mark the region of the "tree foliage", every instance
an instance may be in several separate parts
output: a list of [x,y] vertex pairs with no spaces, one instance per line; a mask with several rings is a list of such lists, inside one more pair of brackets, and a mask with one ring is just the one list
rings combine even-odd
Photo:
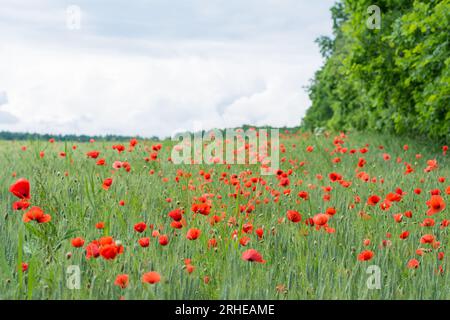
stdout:
[[370,15],[367,10],[374,2],[366,0],[341,0],[331,9],[333,20],[333,34],[332,38],[322,37],[316,40],[325,59],[324,66],[317,72],[309,89],[312,104],[303,121],[303,125],[308,128],[323,126],[338,130],[350,129],[384,131],[397,134],[420,135],[439,140],[449,141],[450,134],[450,0],[415,1],[411,0],[383,0],[376,3],[381,10],[381,29],[371,29],[365,24]]

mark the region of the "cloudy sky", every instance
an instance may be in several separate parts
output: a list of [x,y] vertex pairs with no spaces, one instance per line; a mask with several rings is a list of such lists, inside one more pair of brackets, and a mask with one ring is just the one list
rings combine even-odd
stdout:
[[245,124],[283,126],[297,126],[310,103],[304,88],[323,62],[314,40],[318,36],[331,34],[331,19],[329,10],[334,0],[137,0],[129,1],[107,0],[90,1],[14,0],[1,0],[0,11],[0,130],[51,133],[151,135],[167,136],[176,131],[201,127],[205,129],[235,127]]

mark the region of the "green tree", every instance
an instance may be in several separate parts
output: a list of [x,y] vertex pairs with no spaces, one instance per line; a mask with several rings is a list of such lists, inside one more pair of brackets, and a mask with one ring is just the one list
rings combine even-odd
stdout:
[[421,135],[440,140],[448,141],[450,137],[450,85],[449,68],[450,44],[449,40],[450,28],[450,0],[415,1],[411,0],[384,0],[377,3],[381,11],[381,29],[369,29],[366,24],[369,15],[367,10],[373,1],[359,0],[342,0],[331,9],[333,20],[333,38],[322,37],[317,40],[321,52],[325,59],[324,66],[316,73],[309,90],[312,105],[304,118],[303,125],[308,128],[323,126],[338,130],[354,129],[392,132],[398,134]]

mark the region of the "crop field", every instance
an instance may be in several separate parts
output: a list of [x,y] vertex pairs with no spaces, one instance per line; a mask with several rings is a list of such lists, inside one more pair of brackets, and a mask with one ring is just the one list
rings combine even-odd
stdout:
[[174,141],[135,140],[114,142],[96,141],[89,143],[50,141],[0,141],[0,244],[0,299],[388,299],[450,299],[449,234],[450,165],[446,146],[386,135],[354,133],[323,133],[319,135],[300,131],[280,134],[280,168],[270,175],[261,175],[260,164],[175,164],[171,159]]

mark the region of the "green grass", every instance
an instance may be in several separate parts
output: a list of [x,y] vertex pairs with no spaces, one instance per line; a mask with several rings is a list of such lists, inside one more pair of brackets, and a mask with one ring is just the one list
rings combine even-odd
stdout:
[[[284,171],[293,170],[288,188],[279,187],[276,176],[264,176],[268,186],[281,192],[279,202],[258,182],[255,192],[241,184],[249,194],[231,198],[235,188],[219,180],[221,173],[238,174],[251,169],[251,176],[259,176],[259,166],[232,165],[230,169],[223,165],[175,165],[167,161],[173,144],[165,140],[157,161],[145,162],[152,141],[140,141],[133,152],[116,153],[110,142],[83,143],[13,142],[0,141],[1,186],[0,191],[0,299],[169,299],[450,299],[448,260],[448,228],[439,228],[443,219],[449,219],[449,195],[445,194],[450,179],[448,156],[442,156],[441,146],[391,136],[353,133],[345,140],[344,147],[360,149],[369,143],[369,153],[329,155],[334,148],[332,134],[328,137],[299,133],[281,137],[287,152],[279,154],[287,160],[280,165]],[[22,222],[23,211],[12,211],[12,203],[17,200],[9,191],[9,186],[19,177],[27,178],[31,184],[31,203],[53,216],[50,223]],[[71,247],[71,238],[82,237],[88,243],[108,234],[124,244],[124,253],[110,261],[100,258],[86,260],[84,249]],[[259,242],[255,233],[249,234],[250,242],[245,248],[230,236],[237,229],[239,238],[246,214],[239,214],[238,205],[246,205],[250,201],[262,200],[248,218],[255,228],[264,227],[264,239]],[[208,217],[193,214],[190,209],[194,198],[205,193],[221,195],[223,199],[214,198],[210,215],[227,215],[222,221],[211,227]],[[448,208],[434,216],[437,225],[426,228],[419,225],[426,216],[426,202],[432,189],[439,189]],[[401,187],[407,194],[387,211],[364,204],[370,195],[377,194],[382,198]],[[306,219],[324,211],[328,207],[335,207],[337,212],[328,223],[336,232],[332,234],[304,225]],[[143,235],[135,232],[132,226],[140,220],[153,225],[169,236],[169,245],[162,247],[147,228]],[[430,246],[420,244],[420,237],[428,232],[434,234],[442,246],[420,257],[415,252],[417,248]],[[81,269],[81,289],[72,291],[66,286],[66,268],[75,264]],[[180,230],[171,229],[167,212],[178,207],[185,209],[186,226]],[[381,290],[369,290],[365,284],[370,275],[365,272],[369,265],[378,265],[381,271]],[[257,249],[268,262],[261,264],[241,260],[242,252],[250,248]],[[360,181],[354,174],[360,156],[368,162],[361,170],[378,179],[376,183]],[[162,281],[153,285],[141,283],[142,274],[153,270],[161,273]],[[353,184],[348,188],[330,182],[327,175],[336,171]],[[84,154],[91,150],[99,150],[107,165],[98,166]],[[116,276],[123,273],[129,274],[130,284],[125,290],[113,285]],[[294,224],[286,219],[286,210],[298,210],[303,216],[302,223]],[[196,241],[189,241],[184,237],[191,226],[201,229],[202,235]],[[113,173],[112,164],[115,160],[128,161],[132,168],[128,174],[123,168]],[[367,262],[357,261],[357,255],[365,248],[375,252],[374,258]],[[413,217],[396,224],[391,214],[413,211]],[[426,174],[423,170],[428,159],[436,159],[440,167]],[[189,275],[184,268],[184,258],[190,258],[196,270]],[[136,241],[144,235],[151,238],[150,246],[142,249]],[[421,264],[417,270],[407,269],[406,264],[412,258],[417,258]],[[114,182],[108,192],[102,189],[103,179],[113,176]],[[332,186],[330,201],[324,202],[322,186]],[[211,171],[212,181],[205,184],[200,169]],[[392,233],[391,247],[380,247],[388,232]],[[296,194],[301,190],[309,191],[310,199],[303,202]],[[175,182],[178,169],[193,175]],[[405,161],[412,164],[416,172],[404,175]],[[208,240],[214,236],[217,240],[217,249],[208,249]],[[398,236],[404,230],[411,231],[408,239],[400,240]],[[349,209],[355,195],[360,196],[362,202]],[[306,161],[303,167],[293,166],[288,160]],[[100,221],[106,222],[104,231],[96,229],[95,224]],[[28,271],[21,273],[21,261],[29,263]],[[227,221],[234,216],[239,225],[230,227]],[[360,218],[359,211],[364,211],[372,217],[368,220]],[[436,254],[441,251],[447,253],[442,261],[438,261]],[[391,161],[384,161],[381,155],[385,152],[391,155]],[[304,151],[309,144],[316,148],[311,154]],[[366,248],[362,244],[367,237],[372,244]],[[419,196],[413,193],[416,187],[424,191]],[[437,274],[436,270],[442,264],[444,274]],[[342,161],[336,164],[331,161],[337,155]],[[211,277],[208,285],[203,282],[204,276]],[[283,195],[284,189],[291,189],[291,195]],[[38,155],[43,149],[46,155],[42,160]],[[68,153],[64,159],[58,155],[61,151]],[[445,183],[438,182],[438,177],[446,177]],[[323,174],[323,180],[318,180],[315,174]],[[402,146],[407,143],[410,148],[405,152]],[[118,206],[120,200],[125,200],[125,206]],[[73,143],[79,147],[72,151]]]

